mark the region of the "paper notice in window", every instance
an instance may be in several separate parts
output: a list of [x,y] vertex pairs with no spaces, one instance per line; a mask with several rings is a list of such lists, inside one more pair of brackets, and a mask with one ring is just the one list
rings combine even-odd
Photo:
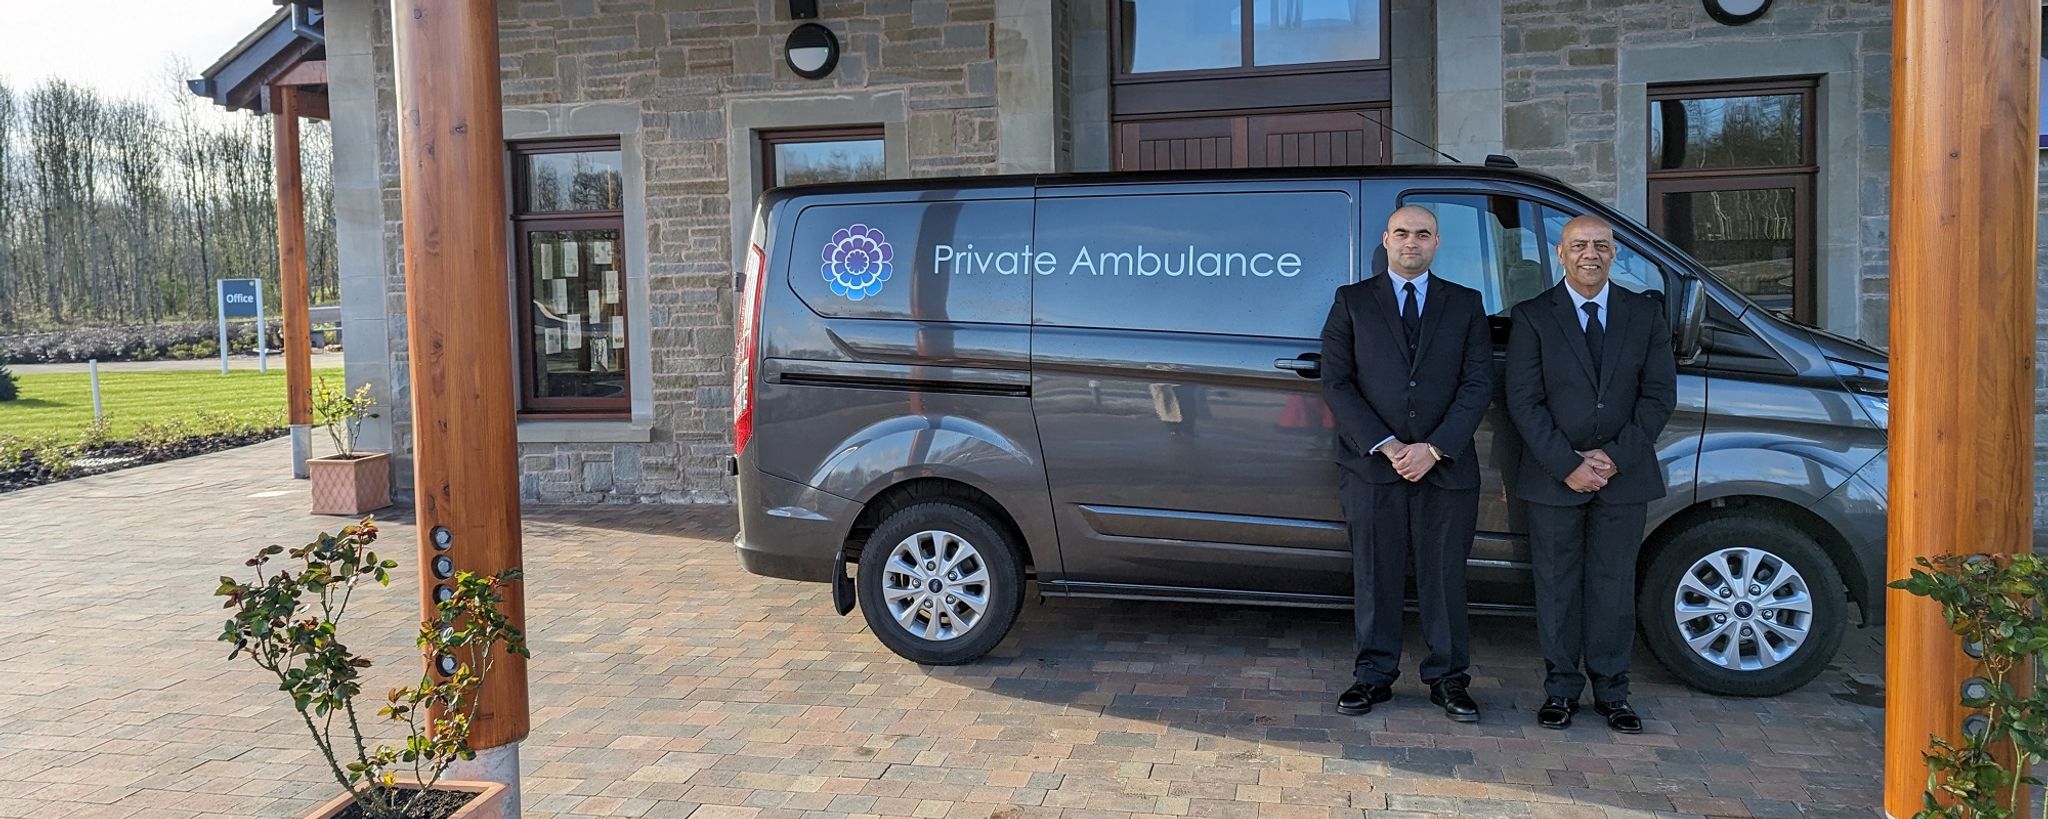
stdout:
[[588,289],[586,293],[586,307],[589,323],[593,325],[603,325],[603,311],[600,299],[600,291],[596,289]]
[[564,326],[565,335],[564,348],[572,350],[581,350],[584,346],[582,322],[576,317],[572,317]]
[[616,344],[623,345],[626,343],[626,338],[625,323],[622,316],[613,316],[610,320],[611,327],[610,336]]
[[603,304],[618,304],[620,295],[619,273],[616,269],[604,269],[603,274]]
[[545,354],[550,355],[559,354],[562,350],[562,331],[557,328],[543,328],[543,346]]
[[593,263],[597,266],[610,266],[613,261],[613,242],[606,240],[592,241],[591,247]]
[[568,299],[568,281],[564,279],[554,279],[549,282],[551,293],[551,309],[558,317],[567,316],[570,311]]
[[553,253],[555,249],[553,245],[542,243],[534,246],[534,256],[533,261],[536,278],[544,281],[554,278],[555,265]]
[[562,277],[574,277],[580,275],[581,269],[581,257],[578,250],[578,243],[574,241],[566,241],[561,244],[563,256],[562,261]]

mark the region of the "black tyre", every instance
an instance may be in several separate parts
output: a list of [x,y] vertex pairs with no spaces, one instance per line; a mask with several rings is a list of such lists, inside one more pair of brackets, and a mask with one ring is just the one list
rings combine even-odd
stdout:
[[1785,522],[1767,518],[1729,516],[1710,519],[1688,528],[1663,546],[1641,580],[1638,595],[1638,625],[1653,656],[1688,684],[1708,693],[1738,696],[1769,696],[1793,690],[1812,680],[1828,665],[1839,647],[1847,617],[1845,590],[1835,565],[1813,538]]
[[994,649],[1012,627],[1020,610],[1025,585],[1020,551],[1004,527],[973,506],[950,499],[919,502],[890,514],[867,540],[861,551],[856,579],[858,600],[868,627],[885,646],[906,659],[925,665],[956,665],[972,662]]

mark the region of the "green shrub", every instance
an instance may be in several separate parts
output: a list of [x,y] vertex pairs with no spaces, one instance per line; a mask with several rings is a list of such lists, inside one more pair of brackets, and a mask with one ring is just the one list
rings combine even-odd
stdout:
[[8,369],[4,360],[0,360],[0,401],[12,401],[18,398],[18,385],[14,375]]

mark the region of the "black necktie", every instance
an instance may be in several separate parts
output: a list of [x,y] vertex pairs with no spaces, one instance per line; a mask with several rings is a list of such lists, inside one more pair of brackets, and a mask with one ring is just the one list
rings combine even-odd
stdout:
[[1401,313],[1401,317],[1408,347],[1412,353],[1416,345],[1419,334],[1420,319],[1416,288],[1413,282],[1407,282],[1403,287],[1405,295]]
[[1592,358],[1596,377],[1599,375],[1604,347],[1604,328],[1599,315],[1600,307],[1596,302],[1587,302],[1580,306],[1587,316],[1584,329],[1588,350]]

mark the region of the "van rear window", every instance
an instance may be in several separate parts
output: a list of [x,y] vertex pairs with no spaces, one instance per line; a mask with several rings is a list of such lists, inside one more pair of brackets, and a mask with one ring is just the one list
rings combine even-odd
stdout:
[[1028,319],[1031,254],[1032,201],[1025,199],[809,206],[800,211],[791,246],[783,250],[788,283],[810,308],[822,316],[955,322],[1024,324]]
[[1351,196],[1344,191],[1306,191],[1112,195],[1040,199],[1035,250],[1050,261],[1035,279],[1033,322],[1039,325],[1172,331],[1298,338],[1317,338],[1337,287],[1349,283],[1355,256],[1351,239]]

